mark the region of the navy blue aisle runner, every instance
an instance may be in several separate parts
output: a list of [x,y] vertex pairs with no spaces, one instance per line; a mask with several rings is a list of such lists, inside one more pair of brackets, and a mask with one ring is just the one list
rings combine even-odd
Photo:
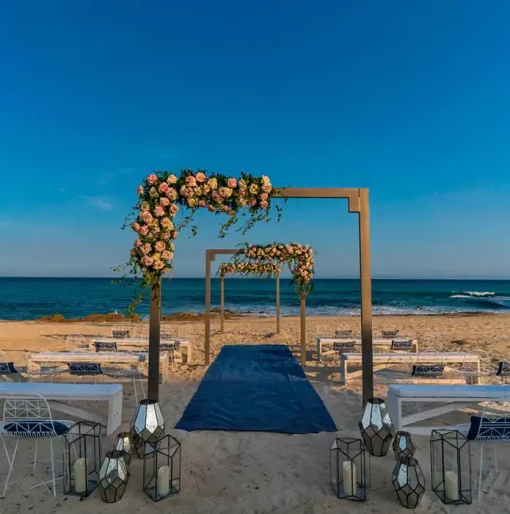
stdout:
[[220,353],[203,378],[195,394],[186,408],[183,415],[175,428],[189,431],[198,430],[254,431],[262,431],[295,434],[328,431],[336,431],[336,425],[321,399],[286,345],[237,345],[223,347]]

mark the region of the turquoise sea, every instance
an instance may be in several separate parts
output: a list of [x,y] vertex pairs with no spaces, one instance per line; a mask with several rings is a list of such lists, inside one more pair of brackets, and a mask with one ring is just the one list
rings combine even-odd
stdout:
[[[92,313],[123,312],[130,303],[133,291],[125,285],[115,284],[109,278],[0,278],[0,319],[17,320],[27,320],[58,313],[67,317],[81,317]],[[373,281],[373,305],[375,314],[433,314],[467,312],[510,313],[510,281],[482,280],[377,280]],[[307,312],[311,315],[359,315],[359,280],[318,279],[312,292],[307,300]],[[226,308],[243,314],[272,315],[275,311],[275,280],[239,279],[227,279],[225,283],[226,299]],[[204,312],[205,282],[203,278],[164,280],[162,310],[164,314],[179,312]],[[281,291],[282,314],[287,315],[298,314],[299,302],[288,280],[282,280]],[[219,281],[213,278],[212,306],[219,306]],[[142,317],[148,314],[148,299],[136,309]]]

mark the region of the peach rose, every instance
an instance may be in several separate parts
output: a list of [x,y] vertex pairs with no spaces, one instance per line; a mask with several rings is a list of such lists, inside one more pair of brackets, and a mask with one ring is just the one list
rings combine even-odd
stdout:
[[159,205],[155,205],[157,206],[154,209],[154,213],[157,217],[161,217],[165,215],[165,213],[164,208]]
[[269,205],[267,201],[261,201],[260,203],[260,207],[263,209],[267,209]]
[[143,221],[147,224],[151,223],[153,221],[153,217],[150,212],[144,212],[142,216],[143,217]]
[[166,193],[164,192],[168,191],[169,187],[168,183],[164,182],[163,182],[159,185],[159,189],[158,187],[160,193]]
[[166,267],[165,266],[165,265],[161,260],[157,260],[154,264],[154,268],[157,270],[161,270]]
[[203,208],[207,207],[207,204],[205,200],[200,200],[198,204],[199,206],[199,207]]
[[157,241],[154,246],[155,246],[155,249],[159,252],[163,252],[161,251],[165,250],[166,246],[165,242],[160,240],[161,241]]
[[171,174],[170,174],[167,179],[168,184],[175,184],[177,181],[177,177],[175,175]]
[[186,184],[193,187],[197,185],[196,178],[192,175],[188,175],[185,180],[186,180]]
[[158,178],[156,174],[152,174],[147,177],[147,182],[150,186],[151,185],[155,184],[158,180]]
[[216,208],[212,205],[208,205],[207,208],[210,212],[215,212],[216,210]]
[[178,194],[176,190],[170,187],[166,193],[166,196],[171,200],[176,200],[178,196]]
[[169,210],[170,210],[171,213],[175,215],[178,211],[179,209],[178,205],[174,203],[174,204],[171,205]]
[[140,228],[140,226],[137,222],[133,222],[131,225],[131,227],[135,232],[139,232]]
[[208,180],[207,185],[213,190],[217,189],[218,185],[217,180],[216,178],[212,178]]
[[142,236],[146,236],[148,234],[149,228],[146,226],[142,226],[139,231],[139,232]]
[[137,191],[138,196],[142,196],[144,192],[144,190],[143,186],[139,185],[141,186],[138,186]]
[[168,250],[164,250],[161,255],[161,258],[166,261],[172,260],[171,259],[172,254]]
[[200,183],[202,183],[206,181],[206,175],[204,173],[200,172],[199,171],[196,175],[196,181]]
[[237,184],[237,180],[234,178],[229,178],[228,181],[228,186],[231,188],[235,188]]
[[166,207],[170,205],[170,200],[166,197],[161,197],[159,201],[160,205],[164,207]]
[[145,212],[150,210],[150,204],[147,202],[143,202],[141,205],[141,211]]

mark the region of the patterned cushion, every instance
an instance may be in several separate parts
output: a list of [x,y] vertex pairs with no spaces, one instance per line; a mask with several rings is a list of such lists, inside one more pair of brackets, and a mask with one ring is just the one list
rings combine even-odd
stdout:
[[413,340],[393,340],[391,346],[391,350],[412,350],[413,346]]
[[382,332],[382,337],[385,338],[391,339],[396,337],[399,333],[399,330],[385,331],[384,329]]
[[0,375],[2,375],[17,374],[18,372],[13,363],[14,362],[0,362]]
[[129,338],[130,336],[130,331],[128,330],[112,330],[112,336],[116,338]]
[[509,441],[510,437],[510,418],[506,417],[496,418],[483,418],[480,416],[472,416],[470,429],[466,439],[471,440],[483,440],[487,439],[491,440],[502,439]]
[[180,341],[176,340],[176,341],[160,343],[160,350],[177,351],[179,350],[180,345]]
[[45,420],[24,420],[22,421],[7,421],[3,423],[3,430],[12,435],[16,434],[19,437],[49,437],[55,434],[59,436],[65,434],[70,428],[70,424],[65,422]]
[[498,369],[496,373],[497,376],[510,376],[510,362],[504,361],[500,361],[498,365]]
[[354,352],[356,343],[354,341],[351,341],[347,342],[334,342],[333,347],[335,351],[343,352],[344,353],[350,352]]
[[71,375],[98,375],[103,374],[100,363],[68,363],[69,371]]
[[435,377],[442,376],[444,372],[444,364],[429,364],[425,365],[413,365],[412,376],[429,377]]
[[117,343],[115,342],[97,342],[97,341],[93,343],[96,350],[96,352],[107,351],[117,351]]
[[336,331],[335,332],[335,338],[352,338],[353,336],[353,331],[351,330],[338,330]]

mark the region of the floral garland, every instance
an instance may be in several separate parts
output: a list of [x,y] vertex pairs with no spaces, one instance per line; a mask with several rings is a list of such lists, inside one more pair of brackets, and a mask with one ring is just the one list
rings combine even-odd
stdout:
[[239,253],[242,257],[235,257],[237,263],[248,262],[270,263],[277,264],[275,263],[287,264],[292,275],[292,279],[291,283],[295,283],[297,295],[301,298],[306,298],[313,288],[314,264],[314,250],[308,245],[303,245],[296,243],[285,244],[279,243],[274,243],[266,245],[257,245],[247,244],[241,249]]
[[227,275],[241,274],[242,275],[254,275],[266,278],[280,274],[280,266],[274,263],[268,262],[229,262],[221,264],[217,272],[217,276],[223,277]]
[[[231,226],[238,222],[239,213],[250,216],[238,230],[244,233],[260,221],[270,221],[271,199],[274,192],[270,180],[267,176],[258,177],[242,172],[239,179],[221,174],[208,174],[203,170],[193,171],[185,168],[179,176],[167,171],[151,173],[137,189],[138,200],[123,227],[130,226],[137,235],[129,260],[124,266],[116,267],[113,271],[119,271],[126,266],[129,270],[128,274],[138,277],[141,273],[141,293],[130,308],[132,309],[142,300],[145,287],[160,280],[163,274],[168,273],[172,268],[175,246],[173,242],[178,236],[179,231],[191,221],[194,213],[200,209],[206,209],[216,214],[224,213],[230,217],[220,228],[219,237],[224,237]],[[192,212],[179,223],[175,224],[175,218],[181,207],[187,208]],[[197,227],[192,225],[192,235],[196,235]],[[277,205],[278,221],[281,216],[281,210]]]

